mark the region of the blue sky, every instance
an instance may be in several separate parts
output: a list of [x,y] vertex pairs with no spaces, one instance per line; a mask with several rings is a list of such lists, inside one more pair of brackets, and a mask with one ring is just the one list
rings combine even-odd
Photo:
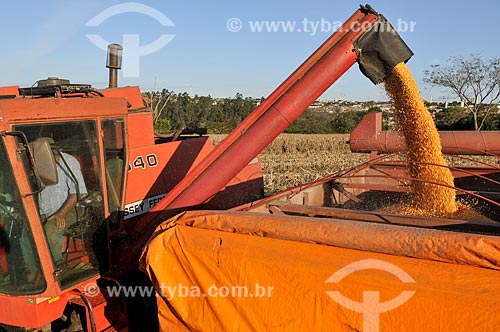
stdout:
[[[89,83],[98,88],[106,87],[105,53],[91,42],[85,35],[95,34],[110,42],[123,43],[126,34],[139,36],[139,46],[151,43],[162,35],[175,35],[172,40],[161,49],[139,58],[139,74],[134,77],[120,77],[120,85],[140,85],[143,90],[166,88],[172,90],[217,97],[233,96],[238,92],[246,96],[259,97],[268,95],[324,41],[333,31],[321,31],[320,24],[317,31],[302,29],[304,20],[318,24],[323,23],[324,30],[328,30],[328,22],[333,25],[346,20],[359,6],[359,2],[315,0],[295,2],[276,0],[231,1],[227,0],[160,1],[147,0],[134,2],[153,8],[169,19],[176,26],[165,26],[150,16],[138,13],[124,13],[109,17],[97,26],[88,26],[89,21],[103,11],[116,5],[130,3],[126,1],[69,0],[44,1],[4,2],[0,17],[2,54],[0,58],[1,72],[0,85],[14,85],[29,86],[39,79],[55,76],[71,79],[72,83]],[[400,21],[400,34],[416,55],[407,63],[415,77],[425,99],[443,100],[446,95],[440,88],[427,86],[422,82],[423,72],[433,64],[445,64],[450,56],[478,53],[487,58],[500,55],[499,39],[500,33],[500,3],[496,1],[378,1],[368,2],[376,10],[381,13],[397,28]],[[324,94],[320,99],[383,100],[387,98],[381,86],[375,86],[363,76],[355,65]],[[294,32],[253,32],[250,25],[262,21],[287,22],[294,25]],[[239,19],[241,29],[237,32],[228,31],[228,19]],[[409,26],[413,21],[414,29],[410,31]]]

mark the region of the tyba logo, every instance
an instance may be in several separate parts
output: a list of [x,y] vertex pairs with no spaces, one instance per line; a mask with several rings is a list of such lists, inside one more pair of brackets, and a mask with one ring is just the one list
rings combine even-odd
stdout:
[[[140,70],[140,58],[153,53],[161,49],[174,39],[175,34],[162,34],[154,41],[145,45],[140,44],[140,34],[122,34],[123,42],[122,44],[124,49],[123,60],[123,77],[138,77]],[[121,14],[130,13],[142,14],[153,18],[163,26],[168,27],[176,26],[168,17],[156,9],[140,3],[129,2],[116,5],[108,8],[99,13],[85,24],[89,27],[97,27],[110,18]],[[86,37],[95,45],[99,48],[105,51],[110,43],[98,34],[87,34]]]
[[[353,311],[358,312],[363,314],[363,332],[378,332],[380,324],[380,314],[394,309],[402,305],[410,299],[415,293],[415,291],[403,291],[396,297],[386,302],[380,303],[380,291],[363,291],[363,302],[358,302],[348,298],[343,295],[338,291],[326,291],[327,295],[340,305]],[[392,274],[404,283],[415,283],[412,277],[395,265],[381,260],[373,259],[367,259],[352,263],[340,269],[326,280],[326,283],[337,283],[347,276],[358,271],[373,269],[385,271]]]

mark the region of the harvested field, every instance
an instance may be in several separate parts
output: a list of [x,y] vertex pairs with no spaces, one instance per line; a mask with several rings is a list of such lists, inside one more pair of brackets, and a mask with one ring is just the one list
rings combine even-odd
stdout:
[[[281,134],[261,153],[261,161],[263,169],[266,194],[270,194],[291,187],[319,179],[330,174],[367,162],[368,154],[350,152],[348,143],[349,134],[332,134],[322,135],[300,134]],[[447,157],[446,161],[450,166],[483,165],[463,158],[471,158],[492,165],[497,165],[496,157],[478,156]],[[228,135],[209,135],[216,145]],[[405,160],[405,155],[398,155],[385,160]]]
[[[282,134],[271,143],[261,154],[261,161],[264,175],[265,189],[268,194],[275,192],[304,183],[316,180],[340,170],[346,169],[357,165],[367,161],[368,155],[360,153],[354,153],[350,152],[347,142],[349,138],[349,134],[308,135],[306,134]],[[218,144],[226,135],[211,135],[214,144]]]

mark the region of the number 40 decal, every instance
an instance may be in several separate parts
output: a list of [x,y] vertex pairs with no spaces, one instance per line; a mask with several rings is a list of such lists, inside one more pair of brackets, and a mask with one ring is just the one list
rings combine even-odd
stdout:
[[138,156],[132,161],[134,162],[129,163],[128,167],[128,171],[130,172],[134,169],[145,169],[148,167],[156,167],[158,164],[157,156],[154,154],[149,154],[144,157],[142,156]]

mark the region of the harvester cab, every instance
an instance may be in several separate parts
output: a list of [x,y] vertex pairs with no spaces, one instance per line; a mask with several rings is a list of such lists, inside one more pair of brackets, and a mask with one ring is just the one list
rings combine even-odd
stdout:
[[[214,148],[208,136],[184,135],[159,139],[154,133],[152,113],[143,103],[143,96],[137,87],[117,87],[117,71],[119,67],[119,46],[111,45],[107,66],[110,70],[110,88],[98,90],[87,84],[72,84],[69,80],[52,77],[37,82],[34,86],[25,88],[13,87],[0,88],[0,160],[2,167],[0,179],[0,308],[9,308],[0,312],[0,323],[7,329],[14,327],[40,328],[62,317],[69,303],[77,302],[84,307],[87,302],[82,299],[97,279],[107,275],[110,281],[113,268],[112,257],[128,254],[125,252],[113,252],[113,240],[127,234],[127,228],[154,207],[168,191]],[[240,171],[238,176],[227,184],[211,203],[215,208],[226,208],[261,198],[263,194],[263,183],[259,160],[255,159]],[[111,325],[109,321],[100,319],[93,323],[98,330]],[[104,302],[102,295],[94,306]],[[140,251],[140,247],[134,246],[134,251]]]

